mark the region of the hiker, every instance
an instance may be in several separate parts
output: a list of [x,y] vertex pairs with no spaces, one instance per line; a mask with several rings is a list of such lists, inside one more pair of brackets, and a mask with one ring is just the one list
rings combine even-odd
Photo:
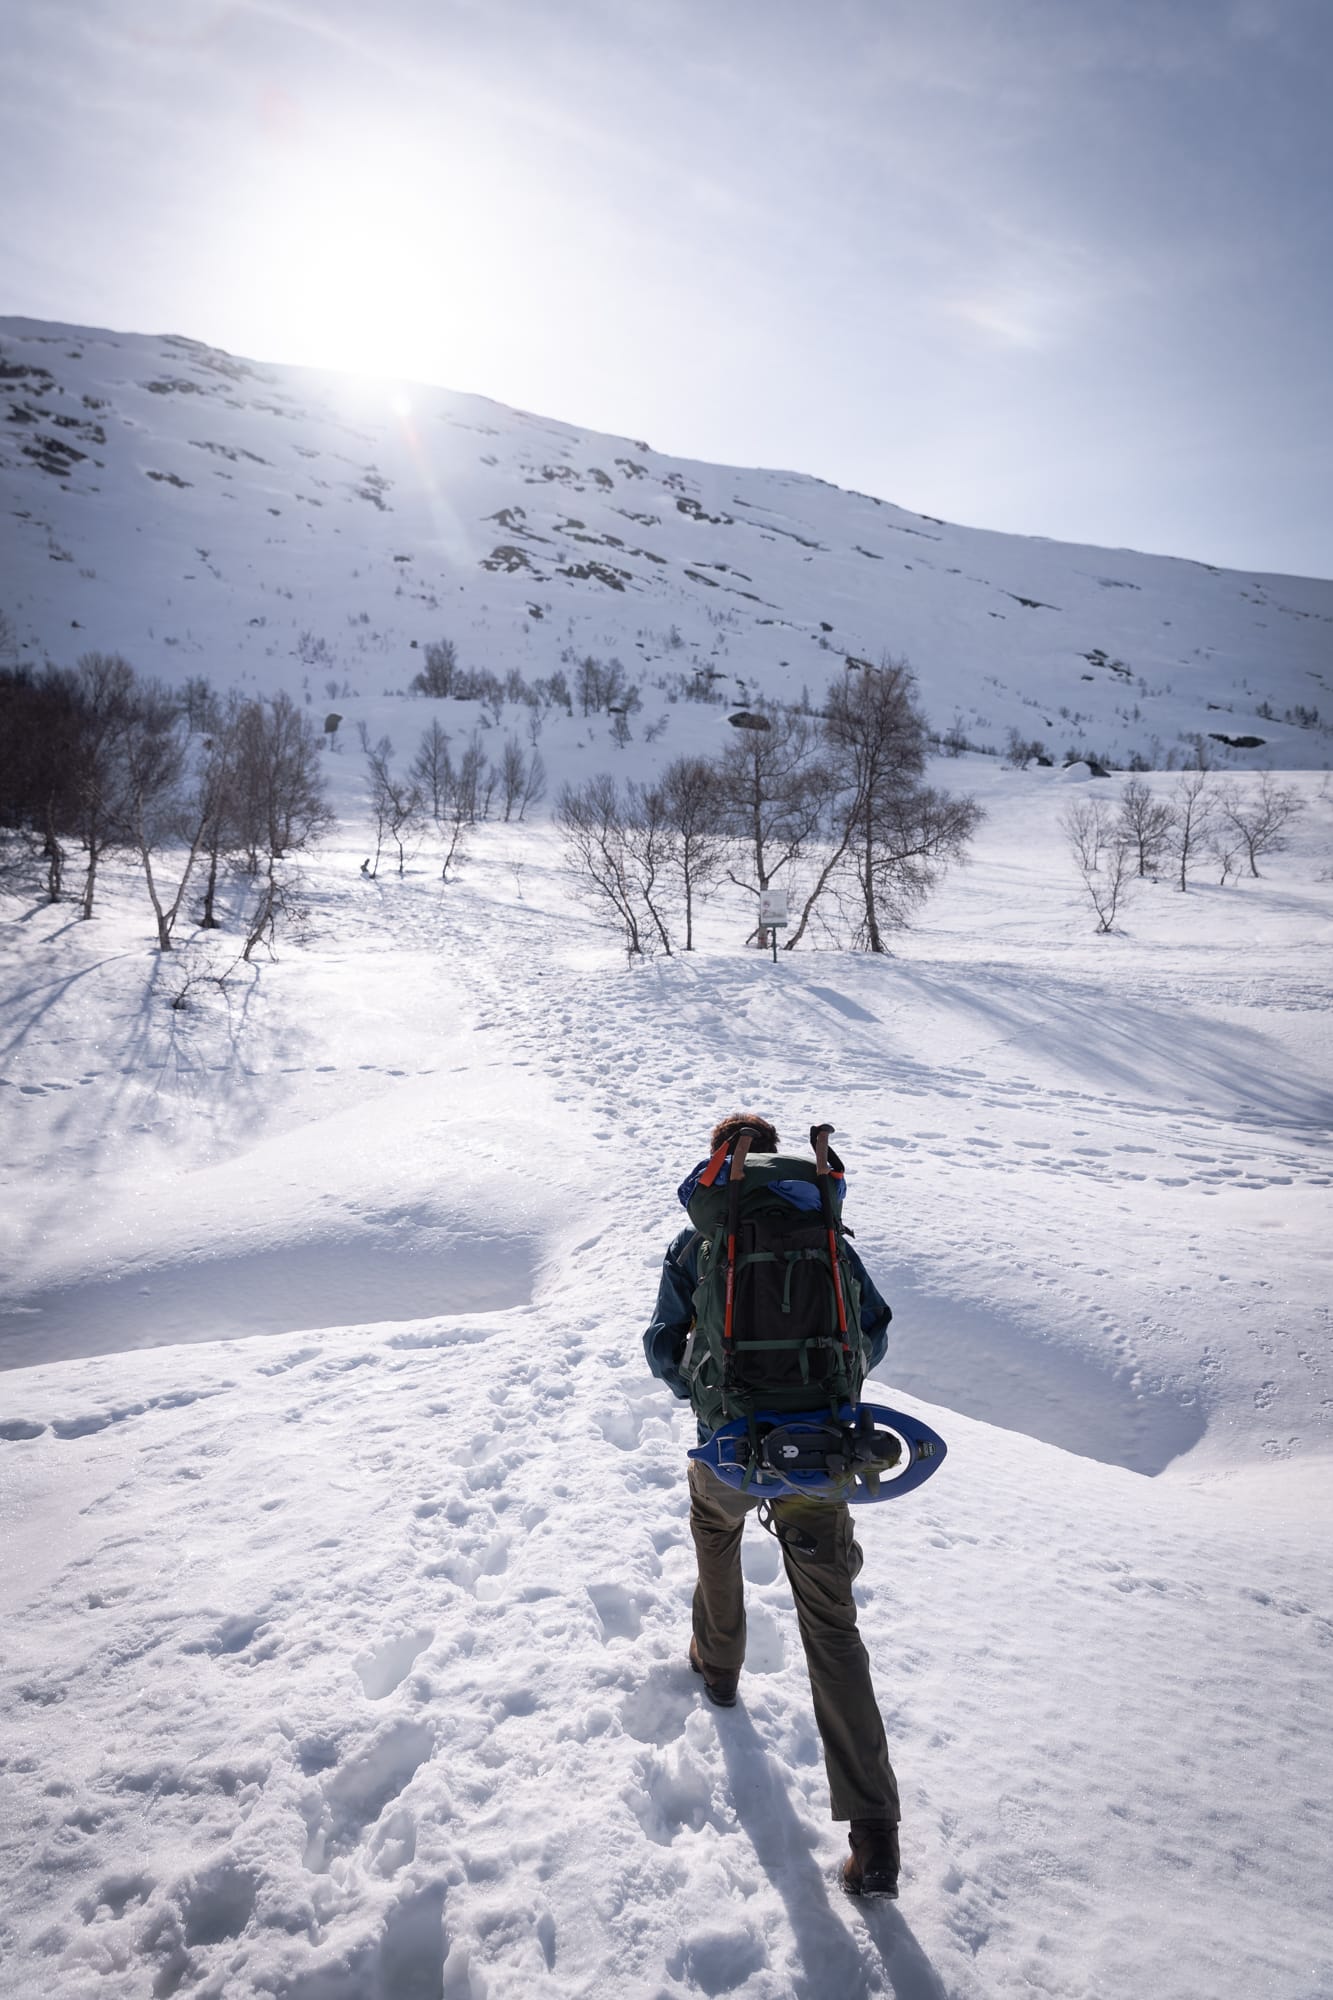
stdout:
[[[746,1629],[740,1547],[746,1516],[767,1505],[795,1602],[824,1756],[834,1821],[848,1821],[850,1853],[842,1865],[841,1884],[852,1895],[896,1896],[899,1867],[897,1786],[856,1620],[852,1586],[863,1560],[846,1503],[799,1496],[772,1499],[735,1490],[702,1463],[690,1464],[690,1521],[698,1567],[688,1659],[709,1700],[722,1708],[734,1705],[745,1652]],[[714,1408],[708,1423],[701,1414],[697,1370],[693,1391],[684,1371],[705,1236],[687,1225],[666,1251],[654,1317],[643,1338],[649,1367],[679,1398],[694,1401],[704,1443],[721,1421]],[[679,1191],[684,1206],[716,1162],[719,1186],[729,1178],[735,1151],[754,1165],[773,1167],[761,1157],[779,1153],[779,1136],[770,1119],[739,1112],[722,1119],[712,1133],[712,1159],[692,1172]],[[861,1347],[867,1373],[884,1355],[891,1313],[849,1242],[843,1251],[859,1291]],[[796,1163],[805,1180],[778,1181],[772,1192],[797,1207],[818,1209],[821,1197],[806,1161]],[[837,1199],[842,1199],[841,1163],[830,1154]]]

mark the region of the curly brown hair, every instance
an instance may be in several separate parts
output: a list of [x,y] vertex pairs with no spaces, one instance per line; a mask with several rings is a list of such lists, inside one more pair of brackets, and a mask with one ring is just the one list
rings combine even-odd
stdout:
[[716,1124],[711,1134],[710,1149],[714,1151],[725,1142],[733,1140],[743,1132],[751,1133],[756,1151],[774,1153],[779,1151],[779,1135],[773,1123],[759,1114],[748,1112],[738,1112],[727,1115]]

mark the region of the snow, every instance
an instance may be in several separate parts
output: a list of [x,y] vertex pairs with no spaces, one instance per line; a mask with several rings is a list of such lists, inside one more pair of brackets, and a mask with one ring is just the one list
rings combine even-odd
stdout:
[[[433,715],[464,737],[478,705],[406,700],[412,641],[455,633],[466,663],[549,673],[565,649],[618,653],[643,679],[645,706],[623,751],[598,719],[548,717],[540,743],[555,783],[717,745],[727,710],[674,701],[652,676],[713,659],[728,691],[795,693],[894,628],[938,724],[964,708],[980,741],[1072,692],[1094,750],[1192,731],[1320,697],[1331,587],[955,530],[794,476],[690,466],[442,391],[418,419],[454,441],[415,490],[384,420],[354,419],[299,370],[236,374],[190,345],[7,321],[3,354],[58,371],[55,412],[106,396],[107,464],[56,476],[0,445],[19,530],[6,549],[7,602],[30,655],[123,646],[143,670],[267,689],[338,675],[343,729],[325,763],[339,828],[307,865],[307,924],[268,962],[236,966],[235,920],[161,958],[135,872],[112,862],[92,923],[3,876],[0,1271],[0,1988],[8,2000],[551,2000],[826,1999],[1068,2000],[1322,2000],[1333,1991],[1330,1520],[1329,1127],[1333,1120],[1333,819],[1323,726],[1275,725],[1269,750],[1308,807],[1259,879],[1144,882],[1102,937],[1058,829],[1072,789],[1120,783],[966,755],[930,771],[987,807],[976,849],[882,960],[813,945],[773,961],[742,947],[751,912],[722,894],[702,910],[698,951],[631,969],[568,878],[549,824],[488,824],[447,886],[430,845],[369,881],[358,722],[408,756]],[[917,1411],[948,1439],[948,1460],[918,1493],[858,1512],[860,1616],[903,1795],[903,1896],[894,1908],[847,1902],[794,1616],[773,1542],[748,1532],[749,1651],[736,1710],[709,1709],[685,1661],[693,1574],[684,1474],[693,1421],[645,1371],[640,1344],[681,1179],[721,1112],[766,1108],[790,1141],[827,1116],[850,1168],[847,1219],[896,1316],[874,1399]],[[566,576],[566,507],[601,534],[619,505],[659,513],[665,575],[640,562],[624,592]],[[548,549],[540,582],[478,568],[516,494]],[[287,520],[297,461],[345,485],[379,467],[393,514],[331,483],[298,535]],[[749,570],[770,605],[711,619],[697,550]],[[1127,719],[1117,675],[1086,691],[1079,656],[1097,647],[1174,686]],[[872,522],[915,552],[890,591],[866,556]],[[745,560],[729,553],[737,490],[751,497]],[[329,669],[300,658],[304,631],[338,655]],[[1063,605],[1049,615],[1000,602],[1006,589]]]
[[[1333,754],[1333,582],[1222,571],[1203,564],[962,528],[793,473],[713,466],[657,454],[643,441],[593,434],[472,396],[253,363],[190,341],[0,318],[0,506],[6,525],[3,602],[23,657],[69,662],[94,645],[174,684],[201,672],[224,684],[301,692],[336,707],[408,688],[429,643],[451,637],[464,667],[544,677],[586,655],[619,657],[641,685],[704,673],[726,705],[743,707],[756,693],[817,698],[844,658],[906,657],[917,672],[930,722],[995,753],[1013,728],[1060,761],[1071,748],[1124,762],[1136,751],[1157,766],[1185,758],[1200,734],[1221,766],[1327,769]],[[711,712],[681,701],[670,708],[669,747],[688,749]],[[551,738],[577,771],[582,728]]]
[[[545,826],[485,828],[460,883],[442,886],[425,852],[402,879],[360,877],[361,833],[348,826],[311,868],[311,935],[266,965],[169,1006],[204,938],[160,961],[128,873],[90,926],[11,895],[3,1408],[0,1483],[12,1554],[3,1578],[5,1989],[14,1999],[183,1993],[307,2000],[520,1995],[1068,1995],[1309,1999],[1333,1989],[1326,1878],[1333,1763],[1326,1713],[1330,1653],[1328,1239],[1330,806],[1313,779],[1299,841],[1256,883],[1142,890],[1120,935],[1100,939],[1058,848],[1059,779],[963,764],[991,811],[973,867],[954,876],[886,962],[823,949],[771,960],[740,949],[744,912],[710,903],[699,953],[629,971],[571,891]],[[919,1494],[859,1513],[861,1615],[904,1799],[902,1902],[867,1911],[845,1902],[794,1616],[772,1543],[747,1536],[750,1649],[737,1710],[707,1709],[684,1659],[692,1575],[683,1474],[691,1420],[644,1371],[640,1347],[679,1178],[715,1114],[740,1102],[766,1105],[793,1136],[818,1112],[838,1124],[858,1245],[896,1308],[877,1398],[917,1409],[948,1438],[949,1460]]]

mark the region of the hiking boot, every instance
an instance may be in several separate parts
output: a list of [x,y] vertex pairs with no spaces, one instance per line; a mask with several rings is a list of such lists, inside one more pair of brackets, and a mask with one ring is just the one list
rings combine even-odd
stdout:
[[849,1831],[850,1854],[842,1865],[840,1881],[845,1893],[859,1897],[897,1899],[900,1866],[898,1830],[895,1824],[885,1821],[851,1820]]
[[693,1671],[702,1677],[706,1696],[715,1705],[727,1707],[735,1705],[737,1698],[739,1670],[727,1670],[705,1665],[699,1654],[696,1641],[692,1635],[689,1650],[689,1662]]

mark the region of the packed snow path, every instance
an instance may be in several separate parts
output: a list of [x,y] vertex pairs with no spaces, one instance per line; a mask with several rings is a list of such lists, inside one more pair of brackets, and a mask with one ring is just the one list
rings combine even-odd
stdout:
[[[15,1174],[0,1485],[16,1557],[4,1574],[5,1990],[18,1996],[271,1995],[276,2000],[510,1996],[1067,1995],[1312,1999],[1333,1987],[1324,1881],[1333,1775],[1325,1712],[1333,1623],[1326,1573],[1328,1358],[1321,1340],[1328,1067],[1308,945],[1138,955],[974,937],[973,883],[890,966],[813,953],[772,965],[739,953],[721,912],[699,958],[624,973],[571,906],[542,836],[505,835],[447,892],[425,875],[364,885],[351,855],[331,855],[317,883],[319,936],[226,1000],[171,1011],[119,909],[69,941],[50,912],[25,925],[4,1104]],[[690,1420],[644,1372],[639,1345],[680,1173],[700,1155],[711,1117],[744,1101],[770,1107],[793,1139],[817,1111],[847,1134],[856,1239],[897,1310],[882,1392],[915,1396],[951,1443],[947,1467],[919,1496],[860,1514],[862,1618],[904,1796],[904,1896],[894,1910],[845,1903],[795,1622],[773,1544],[749,1532],[750,1645],[737,1711],[706,1709],[684,1661],[692,1571],[682,1470]],[[373,1322],[353,1288],[362,1269],[384,1290]],[[1236,996],[1244,979],[1271,987],[1266,1011]]]

